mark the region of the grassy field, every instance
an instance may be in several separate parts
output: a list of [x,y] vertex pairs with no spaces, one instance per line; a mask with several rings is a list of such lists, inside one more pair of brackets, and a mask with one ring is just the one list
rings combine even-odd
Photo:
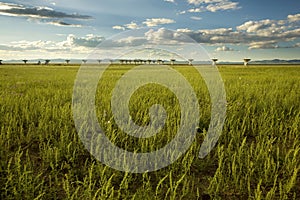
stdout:
[[[190,67],[177,66],[173,67],[185,76],[197,93],[201,112],[201,116],[198,133],[194,142],[186,154],[170,166],[155,172],[136,174],[122,172],[109,168],[92,157],[82,144],[76,131],[72,115],[72,94],[78,66],[48,66],[0,65],[0,199],[167,199],[300,199],[300,66],[251,66],[246,68],[241,66],[218,66],[224,82],[227,95],[227,115],[222,135],[215,149],[204,159],[198,159],[198,153],[210,121],[210,99],[205,85],[200,76]],[[130,103],[130,110],[134,120],[142,125],[149,121],[147,110],[153,103],[162,103],[170,116],[165,123],[169,126],[153,138],[145,139],[136,139],[128,136],[116,127],[110,108],[110,95],[116,81],[133,66],[122,66],[114,65],[109,69],[100,82],[97,97],[97,109],[99,123],[107,131],[107,135],[113,143],[127,150],[148,152],[166,145],[175,135],[178,124],[180,108],[175,96],[167,89],[157,85],[147,85],[139,89],[133,96]]]

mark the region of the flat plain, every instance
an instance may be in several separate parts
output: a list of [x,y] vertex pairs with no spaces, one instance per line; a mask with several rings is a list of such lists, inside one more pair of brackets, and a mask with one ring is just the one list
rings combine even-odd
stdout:
[[[191,66],[173,66],[175,70],[184,75],[196,92],[200,107],[200,121],[195,140],[189,150],[173,164],[158,171],[140,174],[132,174],[111,169],[93,158],[83,145],[76,131],[72,115],[72,96],[74,83],[79,66],[73,65],[50,65],[46,66],[26,65],[0,65],[0,199],[146,199],[288,199],[300,199],[300,65],[283,65],[269,66],[251,65],[247,67],[236,65],[220,65],[219,70],[224,82],[227,97],[227,113],[222,135],[213,151],[203,159],[198,158],[198,153],[208,128],[210,120],[210,98],[204,82]],[[168,113],[167,128],[150,139],[138,139],[130,137],[118,129],[111,112],[110,103],[111,93],[115,84],[121,76],[133,67],[133,65],[111,65],[99,83],[97,95],[97,111],[99,124],[107,131],[107,136],[115,145],[131,151],[149,152],[162,147],[174,138],[180,119],[180,107],[173,93],[166,88],[156,85],[149,85],[139,88],[130,101],[130,113],[137,124],[146,125],[149,121],[148,108],[155,103],[163,104]]]

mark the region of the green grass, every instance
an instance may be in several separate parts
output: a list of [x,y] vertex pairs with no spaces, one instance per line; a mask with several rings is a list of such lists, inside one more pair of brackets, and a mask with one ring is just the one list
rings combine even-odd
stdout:
[[[71,107],[74,82],[79,66],[48,66],[0,65],[0,199],[201,199],[300,199],[300,193],[300,75],[300,66],[251,66],[247,68],[239,66],[219,66],[225,85],[228,103],[226,120],[221,137],[213,151],[204,159],[198,159],[198,153],[210,122],[210,101],[205,84],[192,68],[175,66],[176,70],[182,73],[192,85],[197,94],[201,112],[199,131],[194,142],[190,148],[178,161],[159,171],[141,174],[132,174],[118,171],[105,166],[90,155],[81,142],[74,126]],[[127,150],[142,152],[150,152],[167,144],[174,136],[180,120],[180,108],[174,94],[159,85],[148,85],[141,88],[134,94],[130,102],[130,110],[134,120],[141,125],[146,125],[149,120],[147,110],[153,103],[162,103],[168,112],[167,127],[156,136],[148,139],[138,139],[130,137],[117,128],[114,122],[110,107],[110,95],[117,80],[130,69],[130,66],[112,66],[106,73],[99,85],[97,96],[97,110],[99,123],[107,131],[107,135],[113,143]]]

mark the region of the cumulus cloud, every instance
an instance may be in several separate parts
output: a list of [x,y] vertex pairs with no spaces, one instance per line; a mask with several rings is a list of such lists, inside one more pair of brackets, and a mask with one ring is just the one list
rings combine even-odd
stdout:
[[144,24],[148,27],[154,27],[159,25],[170,24],[175,23],[175,21],[171,19],[163,18],[150,18],[152,19],[148,19],[142,23]]
[[23,40],[19,41],[11,42],[10,44],[4,45],[5,44],[0,45],[0,50],[13,51],[23,52],[40,50],[49,51],[59,51],[67,48],[63,46],[58,43],[56,43],[52,41],[44,41],[40,40],[36,41],[30,41]]
[[[221,29],[207,30],[194,31],[187,29],[179,29],[175,32],[164,28],[159,28],[161,29],[155,30],[151,29],[145,33],[144,37],[136,37],[130,36],[117,40],[106,40],[104,37],[91,34],[87,35],[83,37],[77,37],[72,34],[68,36],[66,41],[59,43],[59,46],[70,47],[75,47],[73,46],[91,48],[97,47],[100,43],[102,48],[111,47],[111,48],[118,47],[124,47],[141,46],[147,44],[159,44],[178,45],[182,43],[191,43],[196,42],[210,45],[223,44],[224,45],[217,48],[216,51],[236,51],[236,50],[226,45],[225,44],[234,45],[235,44],[244,44],[249,46],[249,49],[263,49],[286,48],[292,48],[299,47],[299,44],[284,46],[277,45],[282,41],[276,40],[271,40],[271,38],[268,40],[264,37],[253,36],[237,32],[230,28],[224,29],[226,28]],[[228,39],[221,38],[225,35],[229,35]],[[235,42],[234,37],[236,40]]]
[[21,40],[23,41],[18,41],[7,44],[0,44],[0,51],[3,59],[12,59],[10,58],[18,59],[25,59],[23,58],[32,59],[39,59],[44,57],[45,55],[49,58],[75,57],[80,58],[80,57],[84,58],[87,54],[91,52],[91,49],[86,47],[81,46],[77,46],[69,44],[67,40],[64,40],[60,42],[54,41],[45,41],[39,40],[35,41],[31,41]]
[[116,25],[112,27],[112,28],[116,30],[123,30],[130,29],[132,30],[141,28],[142,27],[135,22],[131,22],[131,23],[123,25],[124,26]]
[[241,8],[238,2],[234,2],[229,0],[187,0],[188,3],[197,6],[201,6],[199,7],[193,8],[186,11],[179,12],[181,13],[179,14],[184,14],[188,12],[190,13],[201,12],[213,12],[229,10],[236,10]]
[[[248,35],[254,38],[256,37],[259,38],[255,41],[253,42],[262,41],[270,41],[268,42],[274,41],[277,43],[281,41],[293,41],[300,37],[300,29],[299,25],[298,25],[293,22],[297,21],[297,15],[290,15],[286,18],[288,19],[280,20],[271,20],[269,19],[257,21],[249,21],[237,27],[237,30],[240,31],[248,33]],[[262,45],[266,47],[271,46],[273,49],[274,45],[273,45]]]
[[170,30],[163,28],[159,28],[161,29],[155,30],[152,29],[145,33],[145,35],[147,39],[147,41],[150,41],[151,43],[160,44],[168,44],[168,45],[184,43],[191,43],[195,42],[186,34],[183,34],[179,32],[170,31]]
[[192,30],[184,29],[176,30],[180,32],[183,32],[191,37],[196,41],[200,43],[213,45],[228,44],[237,44],[248,45],[249,49],[270,48],[286,48],[286,46],[281,46],[277,44],[287,42],[292,42],[300,38],[300,29],[299,24],[295,23],[300,15],[296,14],[297,15],[289,15],[286,19],[278,20],[272,20],[268,19],[257,21],[248,21],[235,28],[222,28],[205,30],[205,29],[193,31]]
[[235,10],[241,8],[238,5],[240,4],[237,2],[225,1],[221,1],[223,2],[219,2],[214,4],[210,4],[206,6],[207,11],[214,12],[218,11],[221,10],[219,11],[230,10]]
[[16,44],[12,44],[8,45],[0,45],[0,50],[11,51],[17,51],[32,50],[37,50],[38,48],[39,47],[29,44],[24,45]]
[[[297,15],[290,15],[285,18],[287,19],[277,20],[272,20],[268,19],[257,21],[248,21],[236,27],[232,28],[204,29],[199,30],[181,29],[173,31],[163,28],[156,29],[151,29],[138,37],[129,36],[125,38],[117,40],[108,40],[101,36],[91,34],[81,37],[76,36],[71,34],[66,37],[66,39],[60,42],[42,41],[21,41],[8,44],[0,44],[0,50],[13,52],[16,51],[23,52],[27,51],[31,52],[63,52],[79,52],[86,53],[92,50],[100,44],[104,50],[116,48],[124,49],[124,47],[142,46],[166,44],[171,45],[179,45],[185,43],[192,43],[196,42],[202,44],[217,46],[215,51],[235,51],[231,46],[234,45],[246,45],[250,49],[265,49],[288,48],[300,48],[299,38],[300,40],[300,25],[296,23]],[[142,27],[135,22],[130,22],[132,23],[121,26],[115,26],[114,29],[121,29],[121,30],[139,27]],[[163,23],[171,23],[173,20],[148,20],[147,26],[157,25]],[[57,25],[69,26],[69,25],[57,20]]]
[[272,49],[279,48],[279,47],[276,41],[260,41],[258,42],[254,42],[250,43],[249,48],[250,49]]
[[84,37],[75,37],[75,35],[72,35],[72,34],[67,37],[67,44],[71,45],[87,47],[95,47],[97,46],[105,40],[105,38],[101,36],[97,36],[92,34],[89,34]]
[[63,42],[63,46],[73,47],[75,46],[80,47],[93,48],[98,47],[99,49],[103,48],[105,49],[123,47],[127,47],[140,46],[146,43],[147,43],[147,39],[144,37],[138,37],[128,36],[128,37],[116,40],[107,39],[104,37],[91,34],[89,34],[83,37],[76,37],[75,35],[72,34],[68,35],[67,40]]
[[121,26],[120,26],[116,25],[118,26],[114,26],[111,28],[118,30],[125,30],[125,27]]
[[91,19],[91,16],[86,15],[82,15],[74,13],[75,14],[69,14],[64,12],[56,11],[54,9],[47,7],[29,7],[21,4],[17,4],[0,2],[0,15],[19,17],[23,17],[29,19],[40,19],[35,21],[40,22],[44,22],[48,24],[54,25],[74,27],[74,26],[79,27],[79,25],[67,23],[60,20],[58,19],[67,19],[80,20],[84,20]]
[[[227,46],[236,45],[246,45],[250,49],[263,49],[286,48],[295,48],[300,47],[292,44],[300,38],[300,26],[295,22],[298,15],[289,15],[286,19],[278,20],[273,20],[267,19],[256,21],[248,21],[236,27],[232,28],[203,29],[199,30],[179,29],[174,32],[164,28],[160,28],[156,30],[152,29],[145,33],[144,38],[127,38],[127,40],[120,41],[106,42],[106,43],[117,47],[126,46],[138,46],[146,43],[165,44],[167,43],[171,45],[183,43],[190,43],[195,42],[208,45],[219,46],[215,51],[232,51],[235,50]],[[72,43],[75,44],[89,47],[98,46],[93,43],[98,44],[104,40],[104,38],[95,36],[87,36],[84,38],[74,38]],[[161,18],[157,18],[153,19],[148,19],[144,24],[150,27],[165,23],[172,23],[173,20]],[[116,26],[113,28],[122,30],[139,27],[142,27],[135,22],[122,26]],[[90,45],[91,41],[94,45]]]
[[137,37],[129,36],[129,37],[118,40],[112,41],[113,40],[108,40],[107,44],[113,44],[110,46],[115,47],[125,47],[132,46],[130,47],[135,46],[140,46],[146,43],[147,43],[147,39],[144,37]]
[[289,22],[299,22],[300,20],[300,14],[297,14],[293,15],[288,15],[287,19],[288,19]]
[[[295,48],[297,46],[281,46],[277,44],[287,42],[292,42],[300,38],[300,28],[290,22],[290,16],[286,19],[282,20],[269,20],[269,19],[257,21],[249,21],[234,28],[203,29],[201,30],[179,29],[175,32],[169,31],[163,28],[156,30],[151,30],[145,34],[148,41],[159,43],[163,43],[166,41],[170,44],[179,44],[183,42],[193,42],[195,41],[202,44],[215,45],[224,45],[216,50],[219,51],[228,51],[232,50],[225,45],[247,45],[251,49],[274,48],[284,48],[291,47]],[[187,37],[183,36],[182,33],[188,36],[194,40],[192,40]]]
[[65,18],[84,19],[91,19],[91,17],[87,15],[74,14],[70,14],[53,10],[52,8],[44,7],[27,7],[23,5],[19,5],[15,4],[7,3],[0,2],[0,14],[2,15],[21,16],[27,17],[46,18]]
[[222,51],[236,51],[234,49],[227,46],[221,46],[223,47],[218,47],[215,51],[221,52]]
[[300,48],[300,43],[297,43],[293,46],[296,48]]
[[138,29],[144,27],[144,26],[149,27],[155,27],[160,25],[176,23],[175,22],[173,19],[161,18],[152,18],[150,19],[145,19],[147,20],[143,22],[140,24],[135,23],[137,22],[132,22],[128,24],[122,25],[123,26],[118,25],[111,27],[114,29],[122,30],[131,29]]
[[217,2],[221,2],[224,0],[188,0],[186,1],[190,4],[196,5],[205,4],[215,3]]
[[96,46],[103,42],[104,42],[105,38],[103,37],[90,34],[83,37],[78,37],[72,34],[71,34],[66,37],[66,39],[59,42],[55,41],[44,41],[40,40],[34,41],[30,41],[24,40],[12,42],[8,44],[0,44],[0,51],[3,50],[8,52],[6,53],[13,52],[19,52],[21,56],[21,54],[29,54],[31,53],[33,57],[40,54],[44,55],[48,55],[50,53],[54,52],[58,55],[74,54],[76,55],[80,54],[85,55],[92,51]]
[[240,31],[245,31],[248,33],[254,33],[258,35],[264,36],[268,36],[271,34],[280,34],[287,30],[288,28],[288,24],[287,26],[286,21],[282,20],[277,21],[275,20],[265,19],[267,20],[253,21],[249,21],[237,27],[237,30]]
[[124,28],[131,29],[136,29],[140,28],[136,22],[132,22],[128,24],[123,25],[126,27]]
[[204,12],[205,10],[206,9],[202,7],[200,8],[193,8],[188,10],[187,12],[191,13],[195,13]]

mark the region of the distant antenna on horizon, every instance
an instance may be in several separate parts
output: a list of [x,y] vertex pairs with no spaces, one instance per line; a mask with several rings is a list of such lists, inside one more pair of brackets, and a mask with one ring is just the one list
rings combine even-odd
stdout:
[[244,66],[248,66],[248,64],[251,60],[252,59],[246,58],[244,60]]
[[45,60],[45,65],[48,65],[49,64],[51,60]]
[[216,66],[216,64],[218,60],[219,59],[214,58],[213,60],[212,58],[212,65],[215,66]]
[[171,65],[175,65],[174,64],[176,60],[177,59],[170,59]]

